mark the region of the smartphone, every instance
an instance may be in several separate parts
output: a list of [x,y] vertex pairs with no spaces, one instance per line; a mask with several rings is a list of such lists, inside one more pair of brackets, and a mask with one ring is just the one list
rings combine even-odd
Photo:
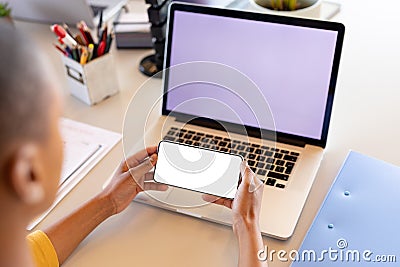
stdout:
[[190,145],[182,144],[169,141],[161,141],[158,146],[158,158],[154,173],[154,180],[159,183],[221,197],[234,199],[240,180],[240,167],[243,159],[240,155],[236,155],[224,152],[216,151],[204,148],[195,147]]

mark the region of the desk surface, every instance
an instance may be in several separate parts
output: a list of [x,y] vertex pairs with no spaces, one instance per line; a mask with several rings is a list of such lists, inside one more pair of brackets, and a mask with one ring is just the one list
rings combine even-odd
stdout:
[[[353,149],[395,164],[400,165],[400,158],[397,151],[399,147],[400,126],[397,122],[400,114],[400,82],[399,75],[400,49],[400,36],[398,32],[400,3],[395,0],[386,1],[385,5],[378,7],[376,1],[368,0],[343,1],[341,13],[333,19],[345,24],[346,32],[329,136],[325,155],[293,237],[285,242],[264,237],[264,241],[270,249],[290,251],[299,247],[306,233],[349,149]],[[223,226],[136,203],[132,203],[123,213],[106,221],[84,240],[63,266],[191,266],[236,266],[238,254],[236,239],[230,228]],[[89,107],[69,95],[60,55],[50,44],[55,40],[47,25],[16,22],[17,28],[30,33],[47,52],[63,89],[64,99],[64,116],[73,119],[111,130],[121,132],[124,113],[130,99],[138,88],[147,78],[138,71],[138,64],[143,57],[153,52],[148,50],[111,50],[114,56],[121,92],[117,95],[94,107]],[[102,184],[111,174],[123,156],[120,142],[50,214],[37,228],[40,228],[50,224],[69,212],[101,190]],[[273,262],[269,266],[289,266],[289,263]]]

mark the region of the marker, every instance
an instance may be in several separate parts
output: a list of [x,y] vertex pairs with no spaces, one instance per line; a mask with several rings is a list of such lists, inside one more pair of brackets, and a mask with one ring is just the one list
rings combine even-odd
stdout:
[[103,30],[103,32],[102,32],[100,41],[105,41],[106,43],[107,39],[107,35],[108,29],[107,25],[106,25]]
[[82,52],[80,60],[80,64],[82,65],[86,64],[88,57],[88,50],[87,52],[86,48],[82,48]]
[[68,34],[67,33],[64,28],[59,25],[55,24],[51,26],[51,30],[59,37],[62,42],[71,47],[73,47],[77,46],[77,42]]
[[102,41],[101,41],[98,47],[97,52],[97,57],[99,57],[103,55],[105,51],[106,46],[106,42]]

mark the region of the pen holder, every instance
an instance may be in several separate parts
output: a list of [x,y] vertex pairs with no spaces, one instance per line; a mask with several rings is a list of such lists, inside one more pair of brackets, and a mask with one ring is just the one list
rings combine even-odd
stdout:
[[86,64],[82,65],[76,61],[66,56],[61,56],[66,69],[66,74],[71,94],[85,103],[89,105],[94,105],[115,94],[119,91],[118,83],[114,67],[112,55],[110,54],[106,54],[89,62]]

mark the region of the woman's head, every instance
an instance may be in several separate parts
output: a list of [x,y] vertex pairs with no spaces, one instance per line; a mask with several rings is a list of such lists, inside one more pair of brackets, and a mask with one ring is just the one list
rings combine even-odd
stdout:
[[58,121],[60,113],[60,98],[58,94],[57,85],[53,80],[51,70],[43,58],[43,54],[37,49],[31,40],[7,24],[0,23],[0,77],[0,123],[1,127],[0,136],[0,203],[9,209],[9,213],[14,212],[29,219],[36,214],[46,209],[54,199],[58,184],[62,161],[62,143],[58,126]]

